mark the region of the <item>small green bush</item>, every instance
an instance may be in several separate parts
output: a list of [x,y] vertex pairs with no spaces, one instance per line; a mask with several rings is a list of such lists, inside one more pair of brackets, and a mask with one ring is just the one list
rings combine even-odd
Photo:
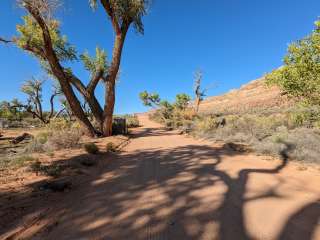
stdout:
[[106,151],[109,152],[116,152],[117,151],[117,147],[114,143],[110,142],[108,143],[107,143],[106,147]]
[[85,151],[91,154],[96,154],[100,151],[99,150],[98,146],[94,143],[86,143],[84,146]]
[[42,165],[40,161],[34,161],[30,166],[32,171],[38,173],[36,174],[40,173],[43,174],[47,176],[56,177],[60,176],[62,172],[62,167],[56,164],[50,165]]

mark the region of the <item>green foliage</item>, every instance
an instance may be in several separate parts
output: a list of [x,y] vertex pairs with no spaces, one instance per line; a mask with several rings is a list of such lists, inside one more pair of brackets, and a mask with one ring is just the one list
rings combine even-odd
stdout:
[[320,120],[320,107],[316,105],[311,106],[303,104],[299,104],[289,111],[288,115],[289,125],[293,128],[305,126],[306,127],[310,127],[314,126],[316,127]]
[[44,174],[44,175],[53,177],[57,177],[61,175],[63,169],[62,166],[61,166],[57,164],[48,165],[44,165],[39,161],[38,160],[34,162],[30,165],[32,171],[38,173]]
[[69,129],[73,128],[73,127],[71,122],[66,120],[62,118],[57,118],[50,121],[50,123],[45,126],[47,131],[49,132],[53,132],[69,130]]
[[96,55],[95,57],[91,57],[87,51],[84,53],[80,55],[80,58],[84,64],[85,68],[93,75],[99,71],[101,71],[105,72],[108,68],[107,56],[104,50],[103,50],[98,47],[96,49]]
[[145,106],[159,106],[159,105],[161,101],[160,96],[159,98],[159,94],[155,93],[149,93],[146,91],[144,91],[140,93],[139,96],[141,100]]
[[[17,31],[19,35],[16,39],[17,46],[23,49],[27,48],[37,50],[32,52],[35,56],[43,61],[46,61],[43,57],[44,42],[43,41],[42,31],[40,27],[33,18],[29,15],[22,17],[24,23],[17,25]],[[76,52],[75,48],[68,43],[66,36],[62,36],[59,29],[60,25],[59,21],[51,19],[47,21],[47,23],[52,41],[54,50],[61,61],[73,60],[77,59]]]
[[21,106],[20,108],[21,104],[20,101],[18,99],[14,98],[11,102],[4,101],[0,102],[0,117],[12,121],[19,121],[24,117],[27,115],[25,111],[24,112]]
[[208,132],[213,130],[217,128],[217,122],[215,117],[209,116],[204,116],[200,118],[198,118],[195,122],[195,131],[204,132]]
[[176,95],[176,99],[174,105],[174,106],[180,110],[185,110],[188,106],[189,103],[191,99],[191,97],[184,93],[180,94],[178,94]]
[[284,59],[284,66],[266,75],[266,82],[270,85],[275,84],[279,86],[283,91],[286,94],[290,97],[300,99],[310,104],[314,104],[319,105],[320,103],[320,35],[320,21],[316,21],[316,28],[310,35],[299,41],[291,44],[288,49],[288,52]]
[[[110,5],[115,16],[119,23],[121,24],[125,22],[132,21],[136,30],[140,33],[144,34],[144,27],[142,21],[142,17],[147,14],[147,9],[149,2],[149,0],[110,0]],[[96,8],[97,4],[97,0],[89,0],[91,7]]]
[[96,154],[100,151],[99,150],[98,146],[94,143],[86,143],[84,146],[85,151],[91,154]]
[[108,142],[110,143],[107,143],[106,147],[106,151],[109,152],[116,152],[117,151],[117,147],[116,146],[113,142]]

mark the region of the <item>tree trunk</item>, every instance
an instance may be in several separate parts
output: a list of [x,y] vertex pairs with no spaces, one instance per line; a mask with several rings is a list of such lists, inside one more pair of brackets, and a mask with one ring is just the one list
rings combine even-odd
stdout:
[[112,134],[112,130],[113,116],[115,101],[115,84],[107,83],[106,82],[106,86],[105,105],[104,111],[103,128],[103,135],[106,136],[111,136]]
[[73,85],[79,92],[81,94],[88,104],[90,108],[95,119],[99,125],[101,131],[102,131],[103,115],[103,110],[100,105],[94,93],[95,88],[93,88],[89,89],[88,87],[84,86],[82,82],[74,76],[70,76],[70,81]]
[[105,87],[105,102],[103,118],[103,135],[106,136],[111,136],[112,134],[112,128],[113,116],[115,101],[115,85],[117,76],[119,69],[124,41],[126,35],[127,29],[125,29],[121,34],[117,34],[115,40],[113,51],[113,55],[111,65],[109,69],[109,72],[106,78]]
[[94,117],[94,118],[98,124],[100,128],[100,131],[102,131],[103,127],[103,111],[98,101],[94,95],[94,93],[91,93],[93,94],[85,97],[85,98],[88,103],[89,106]]
[[197,96],[195,100],[195,104],[194,111],[195,109],[195,114],[198,114],[200,102],[200,98],[198,97]]

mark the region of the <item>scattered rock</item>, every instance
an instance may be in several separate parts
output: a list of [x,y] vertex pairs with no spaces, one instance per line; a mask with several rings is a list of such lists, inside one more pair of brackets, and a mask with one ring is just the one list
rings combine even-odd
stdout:
[[235,143],[229,142],[231,143],[225,143],[223,147],[226,148],[230,149],[237,152],[241,152],[245,153],[252,152],[252,151],[248,145],[241,144]]
[[23,141],[23,140],[32,138],[32,135],[31,135],[27,133],[23,133],[23,134],[11,140],[10,142],[14,144],[17,144]]
[[40,188],[40,190],[51,190],[55,192],[62,192],[66,190],[70,190],[72,186],[72,183],[70,181],[64,180],[56,180],[58,181],[47,182],[43,184]]
[[85,159],[81,159],[80,162],[83,166],[85,166],[90,167],[95,165],[96,163],[97,162],[92,159],[88,158],[83,158]]

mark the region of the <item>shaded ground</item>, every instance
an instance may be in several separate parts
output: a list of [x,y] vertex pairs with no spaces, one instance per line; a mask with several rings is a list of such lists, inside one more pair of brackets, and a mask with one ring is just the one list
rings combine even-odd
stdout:
[[[299,240],[320,239],[320,227],[319,223],[320,213],[320,171],[313,170],[299,171],[295,165],[288,164],[285,150],[282,154],[283,160],[265,161],[252,154],[242,154],[220,146],[214,146],[208,142],[191,139],[172,132],[161,130],[158,125],[149,121],[145,115],[139,117],[144,127],[135,130],[132,141],[121,153],[101,157],[98,166],[78,180],[78,184],[68,193],[49,193],[36,204],[28,210],[20,222],[11,225],[5,218],[1,219],[0,239],[15,232],[10,239],[166,239],[174,240],[203,239],[224,239]],[[18,192],[27,203],[32,193],[24,195]],[[11,194],[1,191],[0,198]],[[32,183],[31,189],[39,183]]]

